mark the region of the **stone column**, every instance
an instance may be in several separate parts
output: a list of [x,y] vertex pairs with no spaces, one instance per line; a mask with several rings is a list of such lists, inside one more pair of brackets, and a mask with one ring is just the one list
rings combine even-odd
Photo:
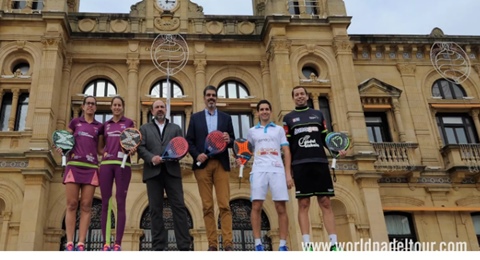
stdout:
[[2,107],[2,103],[4,92],[4,90],[2,89],[0,89],[0,109]]
[[425,122],[431,122],[426,113],[423,112],[429,110],[428,104],[425,104],[422,93],[417,85],[415,74],[416,66],[412,64],[401,63],[397,64],[397,68],[400,73],[403,82],[406,98],[408,105],[412,122],[413,122],[413,131],[415,131],[416,140],[412,140],[419,143],[419,150],[421,157],[421,165],[435,165],[439,164],[438,151],[437,147],[433,145],[435,142],[434,138],[431,134],[432,130],[431,125]]
[[14,131],[16,116],[17,112],[19,95],[20,91],[18,88],[12,90],[13,94],[11,109],[9,118],[8,131]]
[[187,108],[186,106],[184,110],[185,114],[185,127],[184,132],[185,134],[187,129],[188,129],[190,121],[192,114],[192,106],[188,106]]
[[271,75],[270,74],[270,70],[268,62],[265,57],[263,57],[260,63],[262,78],[263,88],[262,86],[263,94],[263,98],[265,99],[269,99],[271,96],[271,83],[270,79]]
[[195,73],[194,102],[194,112],[202,110],[205,106],[203,100],[203,90],[206,86],[206,79],[205,70],[207,63],[208,62],[204,59],[197,59],[194,61],[195,69]]
[[274,113],[277,114],[282,115],[291,111],[292,109],[292,100],[291,96],[292,82],[293,82],[291,74],[292,65],[290,63],[290,53],[291,41],[283,36],[273,36],[268,47],[267,53],[267,57],[270,62],[269,67],[271,71],[275,71],[275,75],[272,75],[271,80],[271,85],[274,86],[278,93],[272,94],[270,102],[271,102],[273,107],[277,109],[281,113]]
[[49,181],[52,177],[52,173],[47,170],[39,169],[23,169],[22,172],[24,179],[25,186],[20,221],[21,225],[19,231],[17,246],[17,250],[22,251],[39,251],[44,249],[44,242],[45,220],[44,220],[47,210],[49,187]]
[[127,229],[129,228],[125,229],[123,238],[122,243],[122,248],[123,250],[134,251],[139,251],[140,237],[144,234],[144,230],[142,229],[133,229],[135,228]]
[[319,110],[320,109],[319,98],[320,94],[318,93],[311,93],[313,103],[314,107],[315,110]]
[[477,132],[477,135],[480,136],[480,123],[479,116],[480,110],[478,109],[472,109],[470,112],[470,114],[474,122],[475,127]]
[[126,117],[132,119],[137,127],[139,126],[138,121],[139,115],[138,117],[139,111],[139,98],[138,75],[138,71],[140,60],[136,59],[127,59],[126,63],[128,64],[128,68],[127,91],[127,96],[125,97],[126,101],[125,113]]
[[206,231],[203,227],[202,229],[192,229],[190,230],[190,234],[193,238],[194,246],[194,251],[206,251],[208,248],[208,239],[206,235]]
[[394,112],[395,120],[398,130],[399,134],[400,142],[406,142],[406,137],[403,122],[401,116],[400,104],[398,98],[393,98],[392,101],[393,108]]
[[381,202],[380,189],[378,181],[381,177],[380,173],[372,172],[357,172],[354,177],[358,184],[360,189],[362,200],[365,203],[364,208],[369,210],[365,210],[368,219],[368,223],[370,227],[375,227],[375,229],[371,229],[370,237],[373,241],[380,242],[389,242],[387,229],[384,216],[383,207]]
[[48,228],[47,230],[46,228],[44,235],[45,239],[44,246],[41,250],[52,251],[58,251],[59,247],[59,241],[61,241],[61,237],[66,233],[63,229],[54,229]]
[[63,65],[62,84],[60,90],[59,109],[56,111],[60,111],[58,115],[57,120],[56,129],[65,129],[69,122],[69,109],[67,109],[70,103],[70,84],[69,86],[71,72],[72,62],[72,57],[70,56],[65,58]]
[[148,122],[148,115],[150,108],[150,106],[142,106],[142,124],[144,124]]
[[6,212],[6,211],[2,213],[2,217],[3,219],[1,231],[0,236],[0,251],[6,251],[7,247],[7,239],[9,234],[9,230],[10,218],[11,218],[12,212]]

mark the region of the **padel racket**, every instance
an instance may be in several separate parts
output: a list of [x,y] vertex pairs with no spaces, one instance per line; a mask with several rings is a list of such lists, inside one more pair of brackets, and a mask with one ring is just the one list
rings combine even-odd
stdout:
[[347,135],[343,133],[337,132],[332,132],[328,133],[325,139],[326,145],[327,146],[332,157],[332,161],[331,168],[333,172],[333,181],[336,182],[336,177],[335,173],[336,165],[336,159],[338,158],[339,154],[340,151],[348,149],[350,145],[350,141]]
[[135,128],[125,128],[120,135],[120,144],[122,148],[123,148],[125,152],[123,158],[121,166],[121,168],[124,168],[125,166],[126,161],[129,155],[130,150],[136,148],[141,143],[142,137],[142,136],[139,130]]
[[188,143],[186,139],[180,136],[179,136],[172,138],[167,145],[166,149],[162,155],[162,160],[168,161],[171,160],[179,160],[185,156],[187,154],[188,150]]
[[[205,152],[207,156],[210,156],[218,154],[222,152],[226,149],[227,145],[223,137],[223,133],[221,131],[215,130],[208,134],[205,141]],[[197,166],[201,166],[201,162],[197,162]]]
[[241,163],[239,171],[239,189],[241,185],[241,181],[243,177],[243,170],[245,165],[252,156],[253,154],[253,145],[247,140],[243,138],[239,138],[234,141],[234,150],[235,156],[241,160]]
[[65,130],[58,130],[53,133],[52,138],[55,147],[60,148],[62,151],[62,166],[66,166],[66,157],[68,154],[73,148],[75,144],[75,140],[73,134]]

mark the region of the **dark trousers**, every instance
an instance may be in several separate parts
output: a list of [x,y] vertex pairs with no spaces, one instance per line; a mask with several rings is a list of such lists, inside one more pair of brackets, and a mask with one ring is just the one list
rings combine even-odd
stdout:
[[149,208],[151,216],[152,249],[154,251],[162,251],[166,250],[168,241],[168,231],[165,229],[163,215],[164,190],[166,191],[167,197],[173,213],[174,230],[177,246],[180,251],[189,251],[191,240],[190,242],[189,228],[187,220],[187,210],[184,203],[184,198],[182,182],[181,178],[172,176],[166,173],[167,172],[163,170],[161,174],[153,178],[146,180],[147,191],[149,203]]

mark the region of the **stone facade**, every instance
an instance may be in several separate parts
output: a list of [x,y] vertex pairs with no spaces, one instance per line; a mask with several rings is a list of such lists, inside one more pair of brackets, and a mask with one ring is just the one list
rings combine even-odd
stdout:
[[[389,238],[384,213],[389,212],[403,212],[410,215],[416,239],[425,242],[465,242],[468,250],[479,250],[473,216],[480,211],[480,155],[478,146],[480,101],[480,36],[447,36],[437,27],[428,35],[348,35],[347,29],[351,21],[342,0],[313,1],[315,6],[294,5],[289,9],[284,0],[253,0],[254,16],[205,16],[202,7],[188,0],[180,0],[171,13],[160,9],[154,0],[144,0],[132,5],[129,14],[78,13],[79,0],[58,0],[26,1],[0,0],[0,101],[2,130],[0,134],[0,250],[58,250],[64,232],[62,228],[65,211],[65,200],[60,157],[50,152],[51,134],[55,129],[64,129],[70,120],[79,114],[85,88],[92,80],[105,79],[114,84],[117,93],[126,99],[126,116],[132,118],[137,125],[147,122],[149,105],[157,98],[151,96],[151,86],[168,76],[156,68],[151,59],[152,40],[159,34],[182,34],[188,44],[189,54],[185,68],[170,77],[183,89],[183,96],[171,99],[172,111],[183,114],[186,128],[191,114],[205,108],[201,93],[206,85],[218,86],[227,81],[238,82],[248,90],[248,97],[239,99],[219,98],[219,109],[232,113],[250,114],[255,124],[255,105],[261,98],[272,101],[275,123],[281,124],[283,116],[294,108],[290,90],[295,86],[303,86],[310,92],[314,109],[321,109],[322,100],[328,101],[333,130],[347,133],[352,143],[346,158],[339,160],[333,201],[339,241],[357,241],[369,239],[385,243]],[[466,94],[461,98],[439,98],[431,93],[434,84],[444,77],[432,66],[431,48],[433,42],[456,42],[464,52],[469,63],[461,66],[469,75],[460,84]],[[141,182],[142,162],[134,157],[133,174],[127,200],[127,221],[123,250],[139,250],[139,237],[144,232],[139,226],[143,212],[148,205],[145,185]],[[182,162],[186,205],[192,217],[195,250],[205,250],[207,245],[200,200],[194,176],[190,168],[192,159],[187,156]],[[468,114],[473,120],[470,145],[446,144],[437,124],[437,114]],[[383,114],[390,141],[372,143],[366,128],[366,113]],[[287,207],[290,220],[289,247],[294,250],[301,250],[301,236],[297,220],[297,207],[293,190]],[[310,209],[312,241],[329,241],[317,206]],[[238,187],[238,168],[231,171],[231,199],[249,199],[248,166],[243,186]],[[270,221],[270,235],[274,248],[278,247],[278,225],[273,203],[267,200],[264,210]],[[111,96],[98,97],[99,110],[107,110]],[[28,110],[19,113],[22,99],[26,94]],[[94,197],[101,198],[99,188]]]

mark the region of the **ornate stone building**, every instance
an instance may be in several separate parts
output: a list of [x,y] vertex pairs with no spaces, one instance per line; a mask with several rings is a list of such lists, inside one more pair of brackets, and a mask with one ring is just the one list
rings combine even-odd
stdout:
[[[202,89],[207,85],[219,86],[218,108],[231,114],[237,137],[245,136],[246,130],[256,122],[255,104],[264,97],[272,102],[275,122],[280,124],[284,115],[294,108],[290,90],[295,86],[303,86],[309,91],[313,108],[322,110],[332,125],[332,130],[346,132],[353,142],[346,158],[339,160],[333,202],[339,238],[343,242],[367,240],[382,242],[404,239],[421,242],[460,242],[469,250],[479,250],[480,224],[480,147],[478,140],[480,129],[480,36],[447,36],[437,27],[428,35],[348,35],[347,29],[351,21],[342,0],[252,0],[253,16],[218,16],[204,15],[202,7],[190,0],[177,0],[169,11],[156,0],[144,0],[132,5],[129,14],[78,13],[80,0],[0,0],[0,250],[61,250],[64,233],[65,200],[60,157],[50,152],[52,131],[64,128],[79,112],[84,93],[98,96],[97,120],[104,121],[110,117],[109,102],[114,94],[126,99],[126,115],[140,125],[149,120],[149,107],[156,98],[165,98],[167,93],[166,74],[155,67],[151,58],[152,42],[158,34],[181,34],[187,41],[189,53],[186,66],[171,77],[171,118],[186,130],[191,114],[203,109]],[[127,225],[122,247],[126,250],[148,250],[150,246],[150,222],[145,185],[141,181],[142,161],[134,157],[133,174],[127,200]],[[231,171],[231,201],[234,212],[235,246],[236,250],[253,250],[249,219],[248,166],[242,184],[238,184],[238,168]],[[185,195],[194,250],[206,250],[207,242],[197,187],[191,168],[192,158],[182,159]],[[263,208],[262,229],[268,248],[278,249],[278,227],[274,205],[268,200]],[[301,251],[301,236],[297,221],[297,206],[292,189],[288,210],[290,218],[289,247]],[[101,247],[98,213],[101,196],[97,188],[87,250],[95,250]],[[328,241],[318,207],[311,207],[312,241]],[[453,42],[458,56],[432,51],[435,42]],[[454,73],[444,70],[442,59],[462,58]],[[171,213],[166,202],[167,228],[171,228]],[[174,250],[174,235],[168,237]]]

